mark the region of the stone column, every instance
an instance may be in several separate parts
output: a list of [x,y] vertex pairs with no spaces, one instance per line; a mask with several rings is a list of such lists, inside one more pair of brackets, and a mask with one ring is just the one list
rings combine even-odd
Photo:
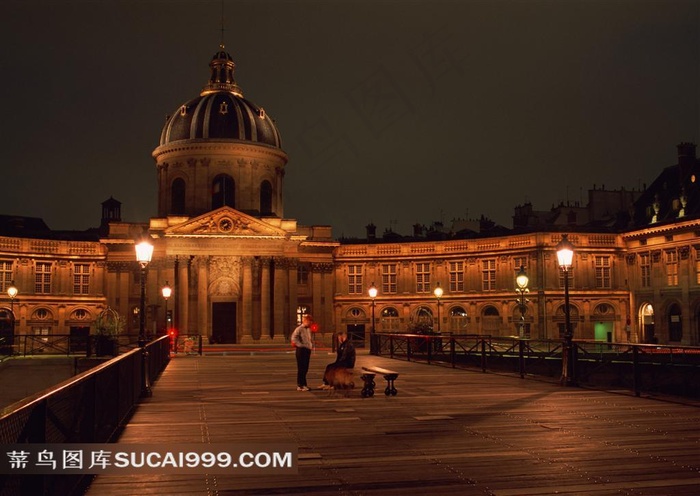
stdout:
[[274,298],[273,321],[273,337],[277,340],[288,338],[292,331],[285,327],[285,311],[287,304],[287,262],[286,258],[282,257],[274,257]]
[[189,260],[180,260],[179,266],[178,291],[179,315],[179,321],[180,329],[178,329],[178,333],[182,336],[189,333],[189,264]]
[[289,282],[289,309],[288,313],[289,319],[289,328],[296,328],[296,319],[298,303],[298,259],[289,259],[289,266],[288,274]]
[[252,271],[252,265],[254,261],[253,257],[243,257],[241,260],[243,266],[242,269],[242,313],[242,328],[239,334],[244,341],[251,338],[256,339],[252,327],[253,290]]
[[272,311],[270,293],[270,267],[271,259],[268,257],[263,257],[260,259],[261,269],[261,296],[260,319],[261,325],[260,334],[263,339],[268,339],[271,335],[271,327],[270,329]]
[[202,339],[211,334],[208,322],[209,322],[208,281],[208,257],[197,257],[198,281],[198,285],[197,296],[198,300],[197,305],[197,332],[203,337]]
[[315,322],[317,322],[321,331],[325,333],[327,331],[322,304],[322,264],[316,263],[312,263],[312,312]]

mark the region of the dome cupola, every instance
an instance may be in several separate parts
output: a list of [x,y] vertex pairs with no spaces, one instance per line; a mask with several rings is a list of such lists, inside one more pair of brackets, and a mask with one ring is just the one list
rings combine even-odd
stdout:
[[288,157],[281,147],[281,139],[275,123],[263,108],[245,99],[234,77],[235,64],[230,54],[222,46],[209,62],[210,76],[199,96],[183,104],[168,118],[161,132],[159,145],[153,152],[159,174],[159,216],[197,216],[225,205],[255,216],[282,216],[282,179]]

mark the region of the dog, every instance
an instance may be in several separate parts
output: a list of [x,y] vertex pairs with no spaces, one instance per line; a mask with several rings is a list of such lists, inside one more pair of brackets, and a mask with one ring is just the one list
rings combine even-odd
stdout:
[[353,373],[353,369],[349,369],[344,367],[333,367],[328,370],[325,376],[326,381],[332,390],[342,390],[346,391],[346,395],[354,388]]

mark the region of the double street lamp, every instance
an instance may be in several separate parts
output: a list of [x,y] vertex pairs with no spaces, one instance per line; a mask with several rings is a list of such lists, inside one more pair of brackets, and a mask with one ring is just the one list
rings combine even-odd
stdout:
[[562,359],[562,369],[561,384],[567,386],[576,386],[574,351],[572,340],[573,336],[570,319],[569,290],[568,274],[572,266],[574,250],[573,246],[568,240],[568,235],[563,233],[561,241],[556,245],[558,264],[564,275],[564,295],[565,331],[563,340]]
[[142,352],[142,396],[152,396],[147,368],[148,360],[148,356],[145,347],[146,343],[145,326],[146,274],[146,269],[152,258],[154,246],[147,241],[142,241],[135,246],[136,254],[136,258],[141,268],[140,293],[139,328],[139,333],[138,344]]

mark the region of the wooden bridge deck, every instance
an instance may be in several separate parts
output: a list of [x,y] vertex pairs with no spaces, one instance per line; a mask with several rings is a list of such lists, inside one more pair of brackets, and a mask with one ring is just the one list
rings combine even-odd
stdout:
[[[202,475],[97,476],[88,491],[88,495],[225,495],[230,494],[403,495],[408,493],[509,496],[559,494],[610,495],[700,495],[700,407],[696,404],[674,402],[620,393],[565,388],[546,382],[406,362],[359,354],[356,371],[363,366],[379,366],[400,372],[397,397],[385,397],[379,378],[375,398],[360,398],[361,381],[356,377],[356,389],[347,397],[325,391],[296,392],[295,361],[291,352],[220,356],[177,356],[153,387],[153,397],[142,402],[121,437],[119,443],[293,443],[299,449],[299,472],[294,475],[249,475],[240,471],[230,475]],[[319,384],[322,370],[333,357],[319,352],[311,360],[310,386]]]

